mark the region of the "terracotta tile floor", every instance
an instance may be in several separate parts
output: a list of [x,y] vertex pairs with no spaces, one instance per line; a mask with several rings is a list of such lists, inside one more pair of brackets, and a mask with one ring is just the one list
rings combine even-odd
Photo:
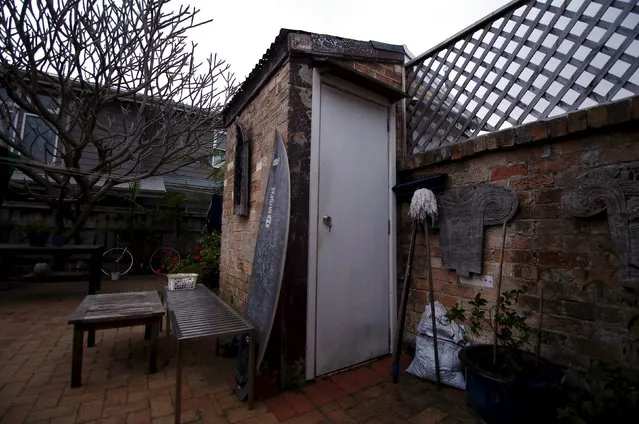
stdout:
[[[173,405],[175,376],[174,343],[161,333],[159,373],[146,375],[146,349],[142,327],[100,331],[96,335],[96,347],[84,350],[82,387],[71,389],[69,385],[70,376],[72,331],[66,320],[85,295],[86,283],[24,283],[11,290],[0,290],[0,424],[41,423],[57,424],[88,423],[118,424],[173,423]],[[235,360],[215,357],[213,343],[197,343],[189,348],[185,359],[182,414],[182,423],[399,423],[477,423],[481,422],[464,404],[465,393],[447,388],[438,393],[432,384],[402,374],[398,385],[390,383],[389,358],[352,370],[258,403],[251,411],[234,396],[227,382]],[[139,279],[103,282],[103,292],[130,291],[161,288],[163,280]]]

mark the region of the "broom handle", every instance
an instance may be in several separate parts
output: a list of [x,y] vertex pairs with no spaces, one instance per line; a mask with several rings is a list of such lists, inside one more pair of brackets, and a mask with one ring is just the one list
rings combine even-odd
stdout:
[[536,365],[539,365],[540,351],[542,339],[542,326],[543,308],[544,292],[543,294],[544,287],[542,281],[539,281],[539,302],[538,315],[539,315],[538,319],[537,338],[537,342],[535,350],[535,357]]
[[426,256],[428,263],[428,275],[430,295],[431,318],[433,333],[433,339],[435,358],[436,380],[436,387],[439,391],[441,382],[438,349],[438,342],[435,313],[434,292],[432,273],[431,259],[429,241],[428,219],[426,219],[424,224],[425,232]]
[[501,301],[501,292],[502,282],[503,268],[505,245],[506,231],[507,221],[504,221],[502,229],[502,234],[501,251],[499,267],[498,274],[498,280],[497,293],[495,315],[494,329],[493,352],[493,364],[496,364],[497,360],[497,355],[498,339],[497,335],[499,332],[499,320]]
[[395,349],[393,353],[393,382],[397,384],[399,371],[399,362],[401,350],[401,345],[403,337],[403,333],[405,322],[405,318],[408,295],[408,291],[414,255],[414,248],[416,239],[417,227],[416,221],[413,221],[412,230],[406,267],[404,277],[400,303],[400,309],[398,313],[398,325],[395,336]]

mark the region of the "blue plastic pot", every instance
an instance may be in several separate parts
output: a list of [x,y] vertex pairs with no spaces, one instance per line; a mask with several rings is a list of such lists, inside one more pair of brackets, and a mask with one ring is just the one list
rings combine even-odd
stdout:
[[33,232],[27,234],[27,240],[30,246],[37,247],[44,247],[50,234],[46,233],[41,233]]
[[491,424],[554,422],[557,415],[557,409],[561,404],[562,393],[559,385],[564,372],[560,367],[540,357],[539,366],[535,366],[534,355],[524,351],[518,351],[521,359],[521,365],[524,370],[520,378],[505,378],[492,371],[493,345],[470,345],[462,349],[459,354],[460,361],[466,369],[466,380],[467,402],[487,422]]
[[66,238],[66,237],[59,235],[52,235],[51,238],[51,244],[56,247],[60,247],[66,244],[67,239]]

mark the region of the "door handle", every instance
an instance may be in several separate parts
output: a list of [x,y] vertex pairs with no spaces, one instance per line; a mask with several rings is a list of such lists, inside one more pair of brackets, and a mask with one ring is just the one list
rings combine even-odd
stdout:
[[331,216],[327,215],[326,215],[322,218],[322,222],[329,228],[329,232],[331,231],[332,227],[332,220]]

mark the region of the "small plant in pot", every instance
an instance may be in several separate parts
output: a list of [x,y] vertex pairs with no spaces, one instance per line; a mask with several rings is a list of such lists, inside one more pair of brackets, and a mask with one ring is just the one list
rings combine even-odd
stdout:
[[34,220],[26,223],[22,224],[22,229],[26,236],[29,245],[36,247],[41,247],[45,246],[48,238],[51,231],[51,227],[45,224],[41,221]]
[[[470,332],[475,336],[480,336],[483,324],[487,324],[493,332],[494,344],[472,344],[465,347],[459,352],[459,358],[466,371],[466,387],[468,403],[489,423],[507,423],[552,422],[555,415],[560,392],[560,382],[563,376],[563,370],[554,364],[539,357],[539,350],[534,354],[523,349],[530,339],[530,328],[524,315],[516,311],[515,307],[520,295],[526,292],[526,287],[501,293],[494,306],[488,306],[488,302],[479,293],[470,303],[471,309],[469,319]],[[458,305],[449,311],[448,318],[466,322],[466,311]]]

